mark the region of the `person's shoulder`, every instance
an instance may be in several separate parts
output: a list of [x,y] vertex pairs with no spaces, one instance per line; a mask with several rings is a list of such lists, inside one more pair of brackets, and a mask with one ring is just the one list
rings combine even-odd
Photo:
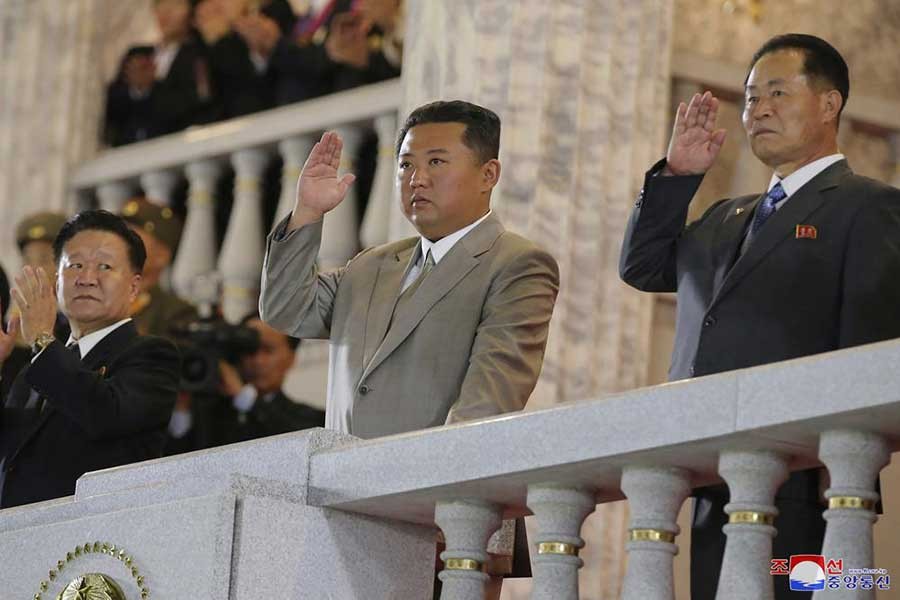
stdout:
[[418,243],[419,237],[410,237],[395,242],[391,242],[366,248],[361,251],[352,259],[351,263],[367,262],[374,260],[380,260],[386,257],[393,257],[414,247]]
[[882,181],[874,179],[864,175],[852,173],[845,178],[840,187],[845,190],[849,190],[852,195],[864,198],[867,202],[892,204],[900,202],[900,189]]

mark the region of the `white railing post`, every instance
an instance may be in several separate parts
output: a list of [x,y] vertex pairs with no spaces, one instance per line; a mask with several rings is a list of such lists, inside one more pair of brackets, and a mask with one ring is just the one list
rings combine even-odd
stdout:
[[584,564],[578,553],[585,543],[580,534],[584,519],[597,508],[595,496],[591,490],[548,484],[529,485],[527,496],[527,504],[536,517],[539,531],[534,540],[537,552],[531,556],[534,569],[531,600],[579,600],[578,571]]
[[375,173],[360,231],[360,242],[363,247],[371,247],[388,242],[391,210],[396,210],[395,201],[395,183],[396,163],[394,153],[394,140],[397,133],[397,114],[392,112],[375,118],[374,126],[378,139],[378,155]]
[[189,185],[187,213],[177,256],[173,268],[172,277],[175,290],[181,297],[194,301],[198,300],[194,286],[197,277],[207,275],[216,270],[215,196],[216,184],[222,168],[216,160],[202,160],[188,164],[185,170]]
[[269,156],[265,150],[257,148],[236,151],[232,156],[232,164],[235,170],[235,183],[234,200],[228,226],[219,257],[218,263],[223,282],[222,305],[223,317],[234,324],[257,307],[259,282],[264,250],[264,240],[261,207],[261,182]]
[[[884,438],[870,432],[846,430],[831,430],[823,433],[820,437],[819,457],[827,466],[830,477],[830,487],[825,493],[829,508],[824,513],[826,530],[822,551],[825,560],[838,559],[842,561],[843,576],[854,577],[847,569],[874,569],[873,525],[877,519],[875,508],[879,496],[875,489],[875,483],[881,469],[890,462],[890,452]],[[848,588],[842,578],[838,588],[829,588],[827,583],[824,590],[814,592],[814,600],[833,598],[858,600],[875,598],[875,586],[864,585],[857,575],[855,587]],[[876,580],[879,576],[870,574],[871,580]]]
[[274,222],[276,224],[291,212],[295,204],[296,188],[299,176],[305,161],[316,141],[315,137],[308,135],[292,137],[281,141],[278,145],[279,152],[283,160],[280,196],[278,206],[276,210]]
[[164,206],[170,206],[172,201],[172,196],[180,178],[179,174],[172,170],[160,170],[145,173],[140,176],[140,184],[144,192],[145,197],[156,204]]
[[435,522],[442,530],[446,545],[446,550],[440,554],[445,568],[439,573],[439,578],[442,583],[441,600],[483,600],[485,585],[489,578],[482,569],[487,559],[486,547],[490,537],[501,525],[501,511],[498,506],[479,500],[470,501],[451,501],[438,503],[435,509]]
[[[323,222],[322,240],[319,255],[319,266],[324,269],[342,266],[355,254],[359,247],[358,232],[358,194],[355,184],[349,190],[344,200],[336,207],[325,215]],[[358,153],[362,136],[358,127],[346,126],[335,129],[343,140],[342,163],[340,169],[341,173],[355,171],[355,163]]]
[[96,190],[96,194],[100,208],[116,214],[120,212],[125,203],[132,195],[134,191],[134,187],[131,183],[124,181],[115,181],[100,184]]
[[678,513],[684,501],[690,492],[690,480],[688,472],[681,469],[671,468],[633,466],[624,468],[620,487],[628,499],[631,518],[627,545],[628,562],[623,588],[622,600],[674,600],[674,574],[673,559],[678,551],[675,539],[680,530],[677,524]]
[[772,540],[777,533],[773,523],[778,511],[774,505],[775,492],[789,475],[785,459],[776,453],[767,451],[734,451],[721,454],[719,461],[719,472],[728,485],[730,493],[730,502],[724,507],[730,521],[723,528],[727,541],[715,600],[774,600],[773,580],[769,570],[772,556]]

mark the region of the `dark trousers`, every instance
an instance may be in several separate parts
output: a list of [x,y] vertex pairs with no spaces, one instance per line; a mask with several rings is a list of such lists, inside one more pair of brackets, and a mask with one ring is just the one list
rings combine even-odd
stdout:
[[[773,558],[788,558],[793,554],[817,554],[821,552],[825,529],[825,522],[822,515],[825,506],[819,501],[818,482],[818,469],[794,472],[776,496],[775,504],[779,512],[774,524],[778,531],[773,541]],[[726,486],[721,485],[695,490],[694,516],[691,541],[691,561],[690,568],[692,600],[714,600],[716,594],[726,541],[726,537],[722,530],[728,519],[723,509],[728,500],[728,490]],[[774,576],[775,600],[810,600],[813,592],[789,591],[789,576]]]

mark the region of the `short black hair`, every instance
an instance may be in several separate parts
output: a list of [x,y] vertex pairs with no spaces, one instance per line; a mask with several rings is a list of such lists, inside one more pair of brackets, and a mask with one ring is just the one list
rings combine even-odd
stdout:
[[831,89],[837,90],[842,95],[842,104],[838,114],[838,118],[846,105],[849,95],[849,68],[839,51],[822,38],[807,34],[789,33],[776,36],[768,40],[754,53],[745,78],[745,84],[754,66],[764,55],[781,50],[798,50],[804,53],[803,73],[810,79],[819,84],[824,83]]
[[54,259],[58,266],[63,251],[64,245],[78,233],[89,230],[106,231],[119,236],[127,246],[129,262],[133,272],[141,274],[146,260],[146,250],[142,240],[127,224],[124,219],[105,210],[87,210],[76,214],[63,225],[53,243]]
[[396,146],[396,153],[399,155],[403,140],[410,129],[418,125],[430,123],[460,123],[466,126],[461,140],[466,146],[474,151],[481,164],[499,157],[501,123],[498,115],[489,109],[461,100],[437,101],[419,107],[412,111],[399,131]]
[[[256,310],[246,315],[239,321],[239,325],[246,327],[251,320],[258,320],[268,325],[261,317],[258,310]],[[301,339],[287,335],[282,332],[278,332],[284,336],[290,349],[295,352],[300,345]]]

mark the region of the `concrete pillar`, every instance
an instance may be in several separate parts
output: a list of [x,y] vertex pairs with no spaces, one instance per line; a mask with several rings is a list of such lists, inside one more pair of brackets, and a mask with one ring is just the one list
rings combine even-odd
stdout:
[[731,501],[724,507],[730,521],[723,529],[727,537],[716,600],[774,600],[774,590],[770,567],[772,555],[772,540],[777,533],[773,525],[777,510],[774,505],[774,497],[778,487],[787,479],[788,471],[785,459],[774,452],[762,451],[736,451],[722,453],[719,462],[719,472],[729,486]]
[[232,164],[235,170],[235,186],[234,199],[230,218],[218,261],[218,267],[223,280],[222,309],[224,318],[229,322],[234,323],[256,308],[264,249],[264,240],[261,207],[261,182],[269,156],[264,149],[253,148],[237,151],[232,156]]
[[117,214],[120,212],[125,203],[134,194],[134,188],[131,183],[124,181],[115,181],[102,184],[97,187],[96,192],[99,207],[110,212]]
[[362,247],[371,247],[389,242],[390,219],[392,210],[397,210],[395,177],[397,166],[394,144],[397,133],[397,114],[392,112],[375,118],[375,128],[378,138],[378,158],[372,187],[360,231],[360,239]]
[[[322,239],[319,256],[320,268],[327,269],[342,266],[353,257],[359,248],[358,227],[358,193],[355,183],[350,188],[344,200],[324,216]],[[343,140],[343,147],[339,177],[345,173],[355,171],[355,161],[358,154],[362,136],[358,127],[346,126],[335,129]]]
[[170,206],[175,188],[179,181],[180,177],[177,172],[170,170],[161,170],[144,173],[140,178],[140,184],[143,189],[145,196],[151,201],[162,206]]
[[187,213],[178,252],[172,270],[173,285],[177,294],[194,302],[199,301],[195,284],[199,276],[207,276],[216,270],[215,195],[216,183],[221,173],[221,168],[218,162],[213,160],[202,160],[188,164],[186,171],[189,187]]
[[681,469],[635,466],[624,469],[620,486],[629,501],[631,520],[626,548],[629,554],[627,568],[623,586],[622,600],[674,600],[674,582],[673,559],[679,550],[674,541],[680,530],[676,522],[680,508],[691,489],[689,473]]
[[538,551],[531,556],[534,570],[533,577],[532,600],[579,600],[578,571],[584,564],[577,551],[586,544],[580,534],[584,519],[596,509],[596,500],[593,491],[586,489],[565,487],[552,484],[537,484],[528,487],[527,504],[534,514],[538,524],[538,533],[533,541]]
[[489,538],[501,525],[501,511],[498,506],[478,500],[467,501],[463,500],[439,503],[435,510],[435,522],[442,530],[447,548],[440,555],[445,567],[438,576],[442,584],[441,600],[483,600],[485,587],[488,577],[482,569],[487,559],[486,547]]
[[296,189],[300,173],[308,155],[316,142],[315,137],[304,135],[286,139],[280,142],[278,146],[280,154],[283,160],[281,193],[274,221],[275,225],[279,222],[293,210],[296,198]]
[[[884,439],[878,435],[862,431],[842,430],[825,431],[820,437],[819,457],[827,466],[830,477],[830,486],[825,494],[829,508],[824,513],[826,529],[822,552],[826,561],[833,558],[842,560],[843,576],[854,577],[849,569],[874,569],[873,526],[877,519],[875,508],[879,496],[875,490],[875,483],[881,469],[890,462],[890,452]],[[875,586],[870,589],[863,589],[859,584],[854,589],[848,588],[842,580],[839,589],[829,588],[827,584],[824,590],[816,591],[813,596],[814,600],[836,599],[845,600],[875,599]]]

